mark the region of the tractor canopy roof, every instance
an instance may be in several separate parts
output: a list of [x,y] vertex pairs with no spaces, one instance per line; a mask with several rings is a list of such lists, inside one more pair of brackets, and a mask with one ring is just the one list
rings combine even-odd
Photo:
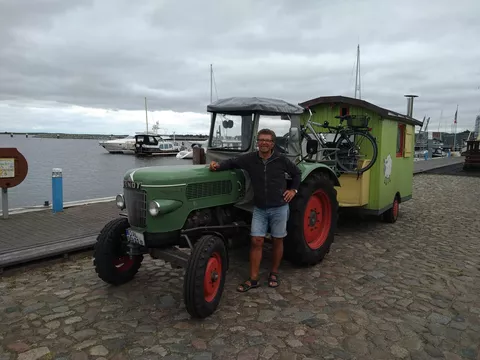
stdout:
[[303,107],[278,99],[255,97],[229,97],[231,98],[220,99],[207,106],[207,111],[226,114],[238,115],[255,112],[266,115],[273,115],[292,114],[300,115],[305,111]]

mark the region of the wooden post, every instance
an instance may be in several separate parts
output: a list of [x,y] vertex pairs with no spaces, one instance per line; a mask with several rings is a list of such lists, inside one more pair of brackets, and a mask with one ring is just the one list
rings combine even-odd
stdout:
[[8,188],[2,188],[2,207],[3,217],[4,219],[8,219]]
[[204,149],[201,147],[193,147],[193,164],[206,164],[206,160],[205,153]]

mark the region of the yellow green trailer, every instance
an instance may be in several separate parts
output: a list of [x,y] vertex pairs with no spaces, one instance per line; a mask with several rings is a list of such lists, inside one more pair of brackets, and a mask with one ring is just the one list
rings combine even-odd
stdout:
[[340,96],[327,96],[313,99],[300,103],[301,106],[312,111],[311,118],[307,111],[302,117],[302,124],[317,123],[311,127],[317,132],[328,136],[330,132],[323,126],[326,120],[331,127],[340,125],[340,118],[352,118],[353,128],[363,125],[374,139],[375,145],[371,146],[368,141],[356,142],[360,150],[358,156],[353,160],[358,161],[358,166],[349,171],[343,171],[339,179],[340,185],[337,189],[337,196],[340,208],[354,208],[363,213],[382,216],[387,222],[396,222],[399,211],[399,204],[410,199],[412,195],[415,131],[415,126],[421,126],[422,122],[415,119],[409,114],[405,115],[375,105],[363,100]]

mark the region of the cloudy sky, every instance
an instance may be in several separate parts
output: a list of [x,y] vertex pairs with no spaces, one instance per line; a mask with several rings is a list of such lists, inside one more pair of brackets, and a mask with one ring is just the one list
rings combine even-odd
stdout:
[[324,95],[354,95],[356,45],[361,45],[362,99],[405,114],[406,106],[405,93],[418,94],[413,115],[421,120],[424,115],[431,116],[430,129],[437,131],[442,110],[441,128],[449,132],[458,103],[458,130],[472,129],[476,115],[480,113],[480,49],[478,45],[480,4],[479,0],[406,0],[402,1],[384,0],[244,0],[240,1],[156,0],[0,0],[0,131],[38,131],[84,133],[124,134],[145,130],[144,96],[148,99],[150,123],[158,120],[160,128],[169,133],[206,133],[208,124],[206,106],[210,99],[210,64],[213,64],[215,78],[214,97],[245,96],[277,97],[296,103]]

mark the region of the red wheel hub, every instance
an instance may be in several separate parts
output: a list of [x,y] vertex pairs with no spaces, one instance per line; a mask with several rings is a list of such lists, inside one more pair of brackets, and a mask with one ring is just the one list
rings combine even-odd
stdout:
[[207,302],[211,302],[217,294],[220,285],[222,273],[222,263],[220,255],[217,251],[211,255],[208,261],[205,272],[204,279],[204,297]]
[[393,211],[392,209],[393,215],[393,217],[396,219],[398,217],[399,207],[399,203],[397,198],[395,198],[393,205]]
[[321,247],[327,239],[330,231],[332,221],[331,206],[330,200],[327,194],[324,190],[320,189],[313,193],[306,206],[304,214],[304,224],[303,233],[308,246],[312,249],[315,250]]
[[114,265],[117,269],[117,271],[122,272],[127,271],[132,267],[134,263],[134,259],[127,255],[125,256],[121,256],[113,260],[113,263]]

